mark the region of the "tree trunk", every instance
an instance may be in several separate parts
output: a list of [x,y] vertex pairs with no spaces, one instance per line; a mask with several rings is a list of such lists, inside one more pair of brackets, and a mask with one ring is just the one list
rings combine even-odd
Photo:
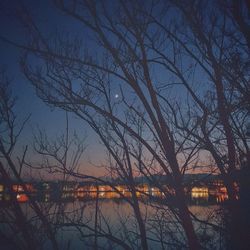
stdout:
[[142,218],[138,201],[135,190],[132,190],[132,196],[134,201],[134,205],[133,206],[134,211],[137,221],[139,227],[141,243],[141,246],[143,250],[148,250],[147,238],[146,233],[145,223]]
[[[250,189],[250,173],[249,166],[245,166],[241,171],[240,177],[238,181],[239,181],[239,185],[240,189],[238,194],[236,189],[232,180],[228,180],[226,182],[229,198],[225,213],[225,225],[228,230],[226,237],[227,239],[227,249],[233,250],[236,249],[246,250],[250,249],[250,240],[249,242],[250,234],[250,213],[249,215],[250,203],[249,197]],[[239,194],[239,198],[237,197]]]
[[201,248],[198,238],[194,229],[194,226],[191,219],[189,211],[187,205],[185,201],[185,196],[184,191],[181,186],[176,189],[176,196],[178,200],[177,201],[179,212],[179,216],[181,220],[183,228],[185,232],[187,238],[189,250],[200,250]]

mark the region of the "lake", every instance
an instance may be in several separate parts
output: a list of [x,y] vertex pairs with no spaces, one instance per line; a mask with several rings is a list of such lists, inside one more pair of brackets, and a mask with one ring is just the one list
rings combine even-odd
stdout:
[[[123,249],[114,243],[114,239],[118,239],[131,246],[132,249],[140,249],[140,243],[138,235],[138,227],[133,212],[132,207],[126,202],[119,198],[114,198],[110,193],[100,194],[98,201],[95,197],[98,195],[87,196],[76,194],[72,192],[65,192],[59,200],[55,200],[50,193],[45,193],[41,198],[37,198],[39,206],[48,219],[54,226],[57,239],[59,243],[60,249],[93,249],[93,245],[97,245],[102,249]],[[176,249],[177,245],[182,246],[178,249],[185,249],[185,235],[173,212],[169,210],[166,206],[153,199],[141,199],[140,204],[140,208],[146,228],[150,249]],[[200,193],[194,193],[187,197],[190,211],[197,218],[216,225],[220,225],[221,221],[220,211],[221,203],[225,197],[219,196],[213,196]],[[222,249],[221,232],[213,230],[211,226],[202,223],[197,220],[194,223],[195,227],[207,248],[208,249]],[[21,203],[22,209],[29,220],[38,228],[41,226],[39,221],[30,205],[29,201]],[[38,233],[38,241],[42,249],[52,249],[50,244],[42,231]],[[107,240],[104,236],[108,234],[112,236],[113,240]],[[94,229],[99,231],[98,237],[95,238]]]

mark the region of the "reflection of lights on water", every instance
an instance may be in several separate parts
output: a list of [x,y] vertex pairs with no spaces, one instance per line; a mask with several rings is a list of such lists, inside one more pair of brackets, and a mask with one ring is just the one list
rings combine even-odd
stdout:
[[44,197],[45,202],[48,202],[50,198],[50,194],[45,194],[45,199]]
[[226,194],[221,194],[216,197],[216,201],[217,203],[221,203],[227,200],[228,200],[228,195]]
[[4,199],[4,200],[9,201],[10,199],[10,195],[9,194],[5,194]]
[[[114,187],[106,185],[91,185],[87,186],[79,186],[75,189],[68,189],[70,190],[62,193],[60,198],[67,200],[77,199],[92,198],[98,198],[98,194],[101,199],[110,199],[115,198],[132,197],[132,193],[126,185],[118,185]],[[227,191],[225,187],[221,185],[219,185],[212,189],[204,186],[193,187],[190,192],[186,191],[190,198],[196,200],[200,200],[198,199],[209,201],[207,200],[213,201],[218,203],[222,203],[228,199]],[[157,187],[153,187],[145,184],[141,184],[136,187],[136,196],[140,198],[149,197],[159,197],[164,198],[168,197],[168,192],[167,194],[163,192]],[[16,197],[17,201],[21,202],[25,202],[29,200],[27,195],[23,192],[17,192],[18,190],[22,190],[22,186],[18,185],[13,185],[13,189],[16,190]],[[43,201],[47,202],[54,199],[50,191],[46,191],[43,197]],[[0,191],[0,201],[6,201],[10,200],[10,196]],[[25,185],[30,189],[28,190],[34,191],[34,195],[36,195],[34,189],[32,185]],[[175,194],[171,189],[167,189],[171,194]],[[0,183],[0,190],[4,189],[3,185]],[[45,188],[50,185],[44,185]],[[146,195],[149,194],[149,196]],[[57,199],[57,197],[54,198]]]
[[199,192],[195,193],[197,192],[192,192],[191,196],[193,197],[191,198],[207,198],[209,196],[208,193]]
[[207,187],[193,187],[191,191],[191,197],[194,198],[208,198],[209,196],[209,192]]

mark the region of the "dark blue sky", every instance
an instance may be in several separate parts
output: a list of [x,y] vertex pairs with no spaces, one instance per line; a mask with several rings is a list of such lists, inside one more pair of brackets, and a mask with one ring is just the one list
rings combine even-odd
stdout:
[[[34,89],[21,73],[19,67],[19,58],[22,52],[14,46],[0,40],[0,64],[5,66],[9,75],[12,79],[12,87],[14,95],[18,97],[16,112],[21,120],[29,114],[31,114],[31,118],[24,131],[21,138],[19,148],[23,145],[32,145],[32,134],[34,129],[37,126],[46,131],[50,138],[64,132],[65,126],[65,112],[57,109],[52,109],[47,106],[37,97]],[[59,12],[51,5],[53,1],[45,0],[40,1],[28,0],[23,0],[24,4],[28,9],[42,33],[47,38],[53,38],[57,31],[66,33],[71,38],[77,36],[84,39],[84,44],[90,53],[98,58],[103,58],[94,42],[89,31],[78,22]],[[16,16],[20,12],[16,12],[19,1],[8,1],[4,0],[0,2],[0,34],[17,43],[21,44],[26,41],[25,31],[22,25],[17,21]],[[95,163],[100,164],[105,159],[102,147],[97,137],[89,127],[83,122],[70,115],[70,128],[71,132],[76,131],[80,137],[87,136],[86,144],[88,146],[82,162],[85,167],[89,169],[92,174],[95,170],[91,167],[90,169],[89,159]],[[156,63],[156,67],[152,66],[152,76],[159,86],[164,86],[168,81],[173,82],[178,81],[176,75],[170,74]],[[209,79],[203,76],[204,74],[203,70],[199,69],[191,75],[193,83],[196,87],[196,92],[202,94],[209,85]],[[186,100],[186,93],[178,83],[173,89],[168,89],[162,90],[164,94],[168,95],[173,101],[183,105],[182,100]],[[193,63],[188,56],[181,59],[182,66],[187,75]],[[112,79],[112,96],[115,96],[120,86],[120,82],[116,79]],[[136,100],[140,105],[138,98],[135,94],[131,93],[129,86],[122,86],[123,90],[127,92],[127,99],[137,98]],[[170,57],[173,52],[169,43],[166,49],[167,53]],[[174,12],[170,12],[166,19],[176,18]],[[30,158],[34,157],[30,148]],[[109,38],[112,42],[116,42],[113,37]],[[150,94],[145,90],[146,97]],[[38,61],[31,66],[41,63]],[[109,5],[115,2],[108,1]],[[158,7],[155,12],[158,13]],[[100,174],[98,169],[98,176]]]
[[[33,134],[36,130],[37,126],[46,131],[48,135],[52,138],[65,131],[65,112],[58,109],[51,109],[37,97],[34,89],[21,72],[19,66],[19,58],[22,52],[14,46],[0,40],[0,66],[5,68],[9,77],[12,81],[11,87],[14,96],[18,98],[16,105],[16,113],[20,121],[31,114],[30,119],[25,128],[20,138],[16,152],[19,154],[22,150],[23,146],[29,145],[29,159],[36,160],[32,151]],[[39,28],[48,35],[53,34],[54,29],[64,29],[69,30],[72,32],[79,32],[79,27],[68,19],[63,18],[59,15],[55,16],[54,8],[52,12],[52,7],[50,1],[40,1],[26,0],[22,2],[31,12],[40,26]],[[86,142],[87,148],[83,156],[82,164],[91,173],[95,173],[96,171],[91,164],[89,164],[90,161],[98,165],[103,159],[103,153],[98,139],[83,121],[77,120],[74,116],[70,115],[70,120],[69,124],[71,132],[76,131],[80,138],[87,136]],[[15,18],[17,6],[21,2],[17,1],[4,1],[6,0],[0,2],[0,35],[16,42],[21,43],[25,38],[23,30]],[[84,36],[84,31],[80,29]],[[92,152],[95,152],[94,156]]]

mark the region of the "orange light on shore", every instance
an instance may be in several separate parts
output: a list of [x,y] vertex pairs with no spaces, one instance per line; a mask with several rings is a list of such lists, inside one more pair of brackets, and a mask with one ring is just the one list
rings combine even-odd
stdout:
[[32,184],[26,184],[22,185],[18,184],[14,184],[13,186],[12,184],[12,190],[15,192],[24,192],[26,190],[29,192],[34,192],[36,191]]
[[18,202],[27,202],[29,199],[27,195],[25,194],[17,194],[17,196],[16,197]]

